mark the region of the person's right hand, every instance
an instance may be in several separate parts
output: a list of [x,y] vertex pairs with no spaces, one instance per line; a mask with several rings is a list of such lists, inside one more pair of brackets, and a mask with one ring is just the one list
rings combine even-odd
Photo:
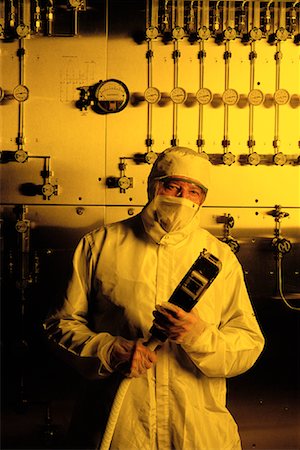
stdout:
[[141,340],[135,341],[130,341],[118,336],[112,346],[109,364],[112,370],[118,371],[127,377],[138,377],[146,373],[147,370],[150,369],[157,359],[156,353],[144,346]]

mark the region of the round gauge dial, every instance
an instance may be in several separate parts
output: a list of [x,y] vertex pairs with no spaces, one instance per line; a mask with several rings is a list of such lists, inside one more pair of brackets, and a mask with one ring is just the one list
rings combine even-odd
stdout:
[[45,197],[49,197],[53,195],[54,193],[54,187],[53,185],[49,183],[45,183],[42,187],[42,193]]
[[118,186],[122,189],[128,189],[130,187],[131,183],[130,179],[128,177],[124,176],[123,176],[118,179]]
[[225,90],[222,96],[222,98],[223,102],[227,105],[236,105],[239,99],[239,95],[237,91],[233,89],[228,89],[226,90]]
[[210,36],[210,30],[205,26],[203,26],[198,29],[198,34],[199,38],[203,40],[207,40]]
[[183,88],[179,87],[177,87],[173,89],[170,94],[170,97],[173,102],[177,104],[183,104],[187,97],[187,93],[186,92]]
[[283,41],[284,41],[288,38],[289,32],[288,34],[288,30],[283,27],[280,27],[276,32],[276,36],[278,40]]
[[157,154],[155,152],[151,151],[150,151],[146,153],[145,158],[146,163],[151,164],[152,164],[156,161],[157,157]]
[[226,152],[226,154],[225,152],[223,156],[222,160],[223,158],[223,163],[226,165],[230,166],[231,165],[235,162],[235,156],[230,152]]
[[13,91],[13,96],[17,101],[22,102],[26,101],[28,99],[29,95],[29,90],[25,85],[19,84],[21,85],[16,86]]
[[229,27],[224,31],[224,35],[225,39],[230,40],[232,40],[236,38],[236,30],[234,28],[230,27]]
[[248,161],[250,165],[254,165],[255,166],[259,164],[261,159],[259,155],[255,152],[254,152],[248,155]]
[[150,26],[146,31],[146,37],[149,39],[154,39],[158,36],[159,32],[158,34],[158,29],[156,27],[152,26]]
[[201,88],[197,91],[196,96],[196,98],[199,103],[200,104],[205,105],[209,104],[212,100],[213,96],[212,92],[209,89],[205,88]]
[[20,163],[24,163],[28,159],[28,155],[27,152],[22,149],[20,149],[16,151],[14,155],[16,161]]
[[287,159],[287,158],[282,152],[278,152],[278,153],[274,155],[273,160],[276,165],[282,166],[286,163]]
[[69,0],[69,2],[70,6],[74,8],[78,8],[81,7],[82,3],[82,0]]
[[287,104],[290,98],[290,95],[288,91],[284,89],[278,89],[274,94],[274,99],[275,103],[279,105],[283,105]]
[[260,29],[256,27],[254,27],[250,32],[250,36],[253,41],[260,40],[262,37],[262,33],[261,29]]
[[161,94],[159,90],[157,88],[153,87],[150,87],[146,89],[144,93],[145,100],[149,103],[153,104],[158,103],[161,98]]
[[16,223],[15,227],[17,232],[21,233],[25,233],[28,230],[29,226],[29,222],[26,220],[18,220]]
[[182,39],[184,37],[185,33],[184,29],[182,27],[178,26],[174,28],[172,32],[172,35],[174,39]]
[[122,82],[118,80],[114,79],[110,79],[105,81],[100,82],[95,91],[95,95],[96,105],[102,113],[116,113],[121,111],[127,106],[129,99],[129,91],[126,85]]
[[16,29],[16,32],[19,37],[22,38],[26,37],[30,32],[30,27],[24,24],[19,24]]
[[248,94],[248,100],[251,105],[256,106],[260,105],[263,103],[264,99],[264,95],[262,91],[258,89],[252,89]]

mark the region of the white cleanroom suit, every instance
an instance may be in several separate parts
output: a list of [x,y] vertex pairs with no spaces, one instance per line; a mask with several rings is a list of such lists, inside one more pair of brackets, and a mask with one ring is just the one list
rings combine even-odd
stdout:
[[[222,261],[222,270],[195,307],[206,325],[204,331],[189,345],[166,341],[158,351],[156,364],[142,376],[132,379],[120,411],[111,446],[112,450],[234,450],[240,448],[240,441],[236,424],[226,407],[226,378],[243,373],[253,365],[263,348],[264,340],[254,315],[245,286],[241,266],[229,247],[200,227],[201,209],[183,228],[167,233],[157,221],[153,202],[155,198],[154,178],[166,177],[173,166],[168,162],[165,175],[159,166],[162,156],[152,170],[149,182],[150,201],[140,214],[125,221],[105,226],[86,235],[80,242],[74,254],[73,275],[68,288],[63,308],[47,320],[45,327],[49,337],[70,353],[78,356],[80,361],[100,361],[99,380],[92,381],[89,390],[101,391],[99,403],[102,412],[93,411],[94,430],[98,421],[94,419],[99,414],[99,431],[104,429],[103,423],[107,418],[104,413],[111,405],[111,398],[115,393],[115,374],[110,371],[106,352],[117,335],[134,340],[140,337],[148,338],[153,319],[152,313],[156,305],[168,300],[173,291],[204,248]],[[200,175],[207,163],[198,154],[176,147],[168,156],[172,159],[173,151],[176,172],[169,175],[192,179],[207,188],[207,174]],[[77,431],[85,427],[88,435],[88,417],[83,417]],[[191,173],[184,166],[190,167],[191,161],[194,166]],[[104,389],[98,389],[102,382]]]

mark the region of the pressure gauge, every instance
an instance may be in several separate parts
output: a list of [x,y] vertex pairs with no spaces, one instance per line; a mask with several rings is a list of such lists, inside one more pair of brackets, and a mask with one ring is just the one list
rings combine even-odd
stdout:
[[16,223],[15,227],[17,232],[21,233],[25,233],[29,228],[29,221],[27,220],[18,220]]
[[234,105],[238,102],[239,98],[239,95],[237,91],[233,89],[229,89],[225,90],[222,96],[222,98],[223,102],[227,105]]
[[180,104],[184,103],[187,97],[187,93],[186,92],[183,88],[179,87],[176,87],[171,91],[170,96],[171,100],[176,104]]
[[224,38],[227,40],[232,40],[236,38],[236,30],[234,28],[230,27],[228,27],[224,32]]
[[26,101],[28,99],[29,95],[29,90],[25,85],[19,84],[21,85],[16,86],[13,91],[13,96],[17,101],[22,102]]
[[250,36],[253,41],[260,40],[262,37],[262,33],[261,29],[260,29],[256,27],[254,27],[250,32]]
[[274,99],[275,103],[279,105],[283,105],[287,104],[290,98],[290,95],[288,91],[284,89],[278,89],[274,94]]
[[260,162],[261,158],[260,157],[256,152],[252,152],[252,153],[248,155],[248,163],[251,165],[257,166]]
[[185,32],[183,28],[179,26],[178,26],[173,29],[172,34],[173,38],[178,40],[183,38],[185,34]]
[[274,155],[273,160],[276,165],[282,166],[286,163],[287,159],[287,157],[281,152],[279,152]]
[[157,154],[155,152],[151,151],[150,151],[145,154],[145,162],[149,164],[153,164],[156,160],[157,158]]
[[16,151],[14,155],[16,161],[20,163],[23,163],[27,161],[28,157],[28,153],[22,149],[20,149]]
[[96,105],[99,109],[101,113],[116,113],[121,111],[127,106],[129,99],[129,91],[126,85],[122,82],[118,80],[114,79],[110,79],[105,81],[101,81],[97,87],[96,86],[95,95]]
[[30,27],[24,24],[19,24],[16,29],[16,32],[20,39],[21,38],[25,38],[30,32]]
[[196,94],[196,98],[200,105],[206,105],[208,104],[212,101],[213,95],[211,91],[209,89],[205,88],[200,88],[197,92]]
[[156,27],[152,26],[150,26],[146,31],[146,37],[149,39],[154,39],[158,36],[159,32],[158,34],[158,29]]
[[159,102],[161,98],[161,94],[159,90],[157,88],[153,87],[149,87],[145,90],[144,94],[145,100],[149,103],[154,104]]
[[125,176],[123,176],[118,179],[118,185],[120,188],[121,189],[128,189],[132,184],[131,179]]
[[235,161],[235,157],[231,152],[227,152],[223,154],[222,159],[224,164],[229,166],[233,164]]
[[45,183],[42,187],[42,193],[46,198],[50,198],[55,192],[55,186],[49,183]]
[[279,41],[284,41],[288,38],[289,32],[288,34],[288,30],[283,27],[280,27],[276,32],[276,36]]
[[73,8],[77,8],[77,9],[82,7],[83,3],[83,1],[81,0],[69,0],[69,5]]
[[264,99],[264,95],[262,91],[258,89],[252,89],[248,94],[248,100],[251,105],[256,106],[260,105],[263,103]]
[[207,40],[210,36],[210,30],[205,26],[203,26],[198,29],[198,34],[199,38],[203,40]]

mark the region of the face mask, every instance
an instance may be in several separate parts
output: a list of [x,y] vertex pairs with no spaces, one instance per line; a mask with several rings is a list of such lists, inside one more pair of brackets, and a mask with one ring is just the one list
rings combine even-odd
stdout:
[[200,206],[187,199],[179,197],[174,197],[161,195],[157,195],[154,199],[155,207],[155,212],[157,221],[161,226],[167,232],[180,230],[190,223],[196,214]]

